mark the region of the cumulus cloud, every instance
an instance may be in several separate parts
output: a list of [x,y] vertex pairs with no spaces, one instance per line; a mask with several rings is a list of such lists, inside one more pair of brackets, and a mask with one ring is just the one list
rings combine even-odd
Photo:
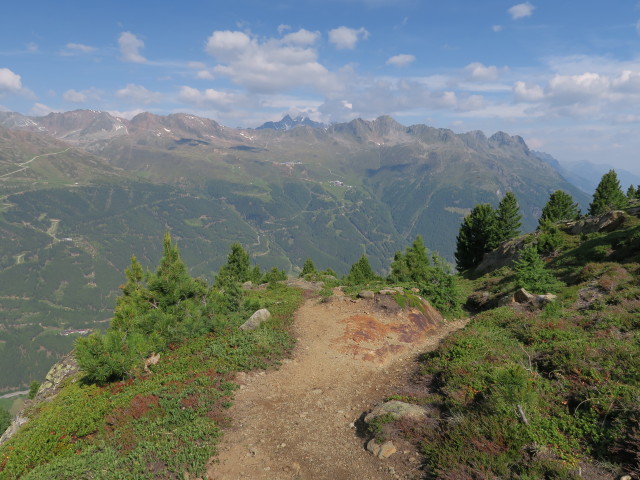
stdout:
[[144,42],[141,40],[134,34],[130,32],[122,32],[118,39],[119,46],[122,60],[127,62],[140,63],[144,63],[148,60],[140,54],[140,50],[144,47]]
[[316,31],[312,32],[305,29],[300,29],[299,31],[288,34],[283,37],[282,42],[286,44],[293,45],[306,46],[314,44],[318,40],[320,33]]
[[415,56],[410,54],[401,54],[390,57],[386,62],[386,64],[391,65],[398,67],[404,67],[410,64],[416,60]]
[[108,110],[107,112],[113,116],[123,118],[130,119],[141,113],[143,113],[147,111],[143,109],[134,109],[132,110],[125,111],[115,110]]
[[277,28],[278,33],[281,34],[285,31],[290,30],[292,26],[284,24],[280,24]]
[[517,101],[528,102],[534,102],[542,100],[544,97],[544,92],[542,88],[538,85],[534,84],[530,85],[525,82],[521,81],[517,81],[514,85],[513,90],[514,95]]
[[486,66],[479,62],[475,62],[466,66],[464,70],[470,80],[477,81],[494,81],[498,79],[499,75],[499,69],[495,66]]
[[229,77],[233,82],[255,92],[273,92],[298,87],[311,87],[322,92],[326,92],[337,87],[334,75],[318,62],[316,50],[301,44],[310,41],[317,34],[304,30],[300,30],[281,39],[268,39],[261,41],[244,32],[236,31],[214,31],[207,41],[205,50],[219,62],[212,70],[213,75]]
[[103,92],[101,90],[94,88],[84,90],[80,91],[73,89],[68,90],[63,93],[63,99],[68,102],[80,104],[85,103],[90,100],[95,101],[99,101],[101,98]]
[[341,26],[328,32],[330,42],[338,49],[354,49],[357,43],[361,39],[367,39],[369,36],[369,32],[363,27],[356,29],[349,28],[345,26]]
[[508,9],[508,12],[514,20],[515,20],[531,16],[535,8],[536,7],[529,2],[525,2],[513,6]]
[[150,91],[143,86],[130,83],[116,92],[116,96],[121,99],[133,104],[142,104],[147,105],[160,102],[162,99],[162,94],[158,92],[154,92]]
[[187,86],[182,86],[178,95],[179,100],[198,108],[203,109],[213,109],[223,111],[227,111],[234,107],[247,103],[247,99],[241,94],[234,92],[228,92],[212,89],[206,89],[203,91]]
[[0,94],[7,93],[16,93],[21,91],[22,87],[21,76],[15,73],[7,68],[0,68]]

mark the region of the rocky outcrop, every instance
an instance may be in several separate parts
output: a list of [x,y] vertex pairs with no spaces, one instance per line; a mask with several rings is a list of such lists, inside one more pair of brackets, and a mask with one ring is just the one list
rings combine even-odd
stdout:
[[574,235],[586,234],[600,232],[609,232],[614,231],[622,227],[628,217],[627,212],[617,210],[615,211],[611,211],[597,217],[589,217],[575,221],[570,222],[566,222],[560,225],[560,228],[567,233]]
[[253,330],[257,328],[260,324],[267,320],[271,318],[271,313],[266,309],[260,309],[253,314],[248,320],[239,327],[242,330]]
[[78,378],[78,374],[80,369],[73,353],[69,353],[53,366],[47,374],[44,381],[39,388],[36,395],[33,400],[27,400],[18,414],[14,419],[12,423],[0,438],[0,445],[9,440],[21,427],[29,421],[28,413],[31,408],[36,404],[53,398],[67,381],[74,381]]
[[526,307],[530,310],[534,310],[539,309],[556,300],[557,296],[549,293],[543,295],[533,294],[523,288],[519,288],[513,295],[508,295],[502,298],[498,302],[498,306]]
[[503,243],[494,250],[485,254],[481,263],[476,267],[475,272],[480,275],[487,273],[506,266],[510,266],[517,260],[518,252],[524,248],[527,237],[523,236]]
[[375,439],[371,439],[367,444],[367,450],[377,457],[381,459],[385,459],[397,452],[397,448],[394,445],[392,441],[387,441],[383,443],[378,443]]

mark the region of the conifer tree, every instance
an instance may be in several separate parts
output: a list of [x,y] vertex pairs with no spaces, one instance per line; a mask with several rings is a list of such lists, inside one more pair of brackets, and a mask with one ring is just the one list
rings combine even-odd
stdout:
[[351,267],[350,271],[346,278],[350,283],[355,285],[360,284],[365,284],[375,279],[376,276],[372,269],[368,260],[367,256],[363,254],[358,261],[354,263]]
[[459,231],[456,241],[456,250],[455,254],[457,270],[462,271],[476,267],[482,260],[485,253],[490,251],[497,247],[496,235],[497,225],[495,210],[488,204],[477,204],[470,214],[464,219]]
[[500,202],[496,211],[496,236],[495,240],[498,244],[516,237],[519,236],[520,232],[522,215],[516,198],[513,192],[507,192],[505,196]]
[[628,188],[627,193],[626,195],[628,200],[632,200],[638,198],[637,195],[637,191],[635,187],[631,184]]
[[519,259],[514,265],[516,284],[516,288],[524,288],[532,293],[539,294],[552,293],[558,290],[562,284],[551,273],[546,270],[544,262],[540,257],[535,246],[528,246],[522,252]]
[[250,278],[252,273],[250,270],[250,260],[249,255],[242,246],[242,245],[236,242],[232,244],[230,253],[228,254],[227,263],[222,266],[216,278],[216,284],[219,284],[218,277],[230,277],[234,281],[240,283],[247,282]]
[[299,276],[302,278],[309,274],[313,274],[317,273],[315,266],[313,262],[310,258],[307,258],[304,263],[302,269],[302,270]]
[[562,221],[572,220],[580,216],[580,211],[577,203],[574,202],[571,195],[561,190],[557,190],[551,194],[548,201],[543,208],[541,216],[539,220],[539,228],[546,222],[550,222],[553,223]]
[[610,170],[608,173],[604,174],[594,193],[592,202],[589,208],[589,215],[600,215],[611,210],[620,209],[624,208],[628,205],[628,201],[621,188],[615,170]]

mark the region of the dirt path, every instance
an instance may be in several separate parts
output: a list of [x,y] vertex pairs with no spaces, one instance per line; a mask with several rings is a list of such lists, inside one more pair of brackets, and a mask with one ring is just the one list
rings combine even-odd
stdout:
[[387,460],[379,460],[364,449],[365,439],[357,437],[354,423],[359,417],[406,380],[415,367],[415,355],[435,347],[443,336],[462,326],[463,321],[451,322],[444,325],[436,318],[400,310],[390,296],[379,296],[376,300],[357,300],[335,297],[328,303],[319,303],[318,299],[308,300],[296,314],[295,331],[298,341],[291,360],[287,360],[278,370],[241,375],[237,380],[241,385],[230,413],[234,425],[225,434],[218,458],[212,459],[207,478],[219,480],[254,479],[284,480],[329,479],[334,480],[418,478],[418,459],[411,447],[400,445],[397,453]]

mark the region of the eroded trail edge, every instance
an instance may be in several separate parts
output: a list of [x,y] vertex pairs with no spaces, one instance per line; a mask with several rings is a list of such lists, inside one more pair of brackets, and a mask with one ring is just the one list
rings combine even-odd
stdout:
[[219,480],[254,479],[328,479],[337,480],[362,479],[419,478],[419,461],[413,449],[402,445],[394,456],[386,460],[379,460],[364,449],[365,439],[357,436],[354,424],[362,414],[406,381],[415,368],[415,355],[435,348],[443,337],[464,325],[463,321],[443,322],[437,311],[400,309],[391,296],[377,295],[375,299],[360,299],[356,301],[345,297],[333,297],[323,304],[317,299],[308,299],[296,314],[294,329],[297,343],[292,355],[278,370],[239,375],[237,381],[241,384],[229,413],[233,421],[220,446],[219,456],[213,458],[208,469],[208,478]]

